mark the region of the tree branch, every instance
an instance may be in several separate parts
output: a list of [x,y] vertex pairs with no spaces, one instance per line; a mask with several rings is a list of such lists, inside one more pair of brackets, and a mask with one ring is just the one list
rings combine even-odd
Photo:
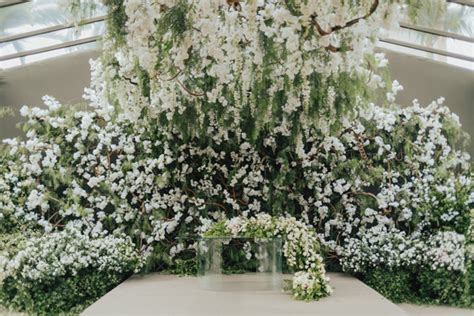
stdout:
[[127,81],[133,85],[138,86],[138,83],[133,81],[132,80],[132,79],[125,76],[122,77],[127,80]]
[[325,36],[329,35],[334,32],[350,27],[355,24],[359,22],[361,20],[366,19],[372,15],[377,9],[379,5],[379,0],[374,0],[374,1],[370,8],[368,13],[363,16],[359,17],[356,18],[349,21],[343,25],[338,25],[331,27],[329,31],[325,31],[319,24],[316,20],[317,16],[313,16],[312,18],[312,22],[316,28],[316,29],[321,36]]
[[201,97],[205,95],[205,93],[197,93],[190,90],[178,79],[176,78],[177,83],[189,94],[196,97]]
[[[343,49],[341,47],[337,47],[330,44],[330,45],[325,47],[326,50],[334,53],[338,52],[342,52]],[[352,51],[352,48],[348,48],[347,51]]]
[[229,6],[233,6],[235,9],[239,10],[241,9],[240,0],[228,0],[226,1]]

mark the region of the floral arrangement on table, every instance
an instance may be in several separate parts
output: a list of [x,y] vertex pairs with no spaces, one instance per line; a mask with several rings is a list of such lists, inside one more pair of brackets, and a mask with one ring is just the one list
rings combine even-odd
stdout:
[[[304,230],[320,251],[328,268],[352,272],[392,300],[472,306],[474,283],[472,259],[473,188],[470,158],[463,150],[464,135],[457,116],[449,111],[442,98],[423,108],[415,100],[413,106],[402,108],[394,102],[401,85],[388,80],[384,55],[372,52],[383,26],[391,26],[398,7],[397,1],[209,0],[105,1],[109,9],[108,30],[103,42],[103,57],[91,62],[92,81],[84,96],[88,104],[62,105],[52,97],[44,97],[45,107],[23,107],[25,139],[7,139],[0,151],[0,233],[8,245],[0,260],[0,304],[34,313],[46,310],[66,312],[100,295],[133,271],[179,270],[180,263],[193,263],[194,245],[176,237],[206,232],[212,227],[233,218],[250,221],[270,215],[275,225],[283,225],[290,216],[315,230]],[[303,272],[295,276],[295,290],[303,298],[318,298],[329,293],[303,289],[325,281],[319,260],[317,277]],[[22,261],[13,269],[26,252],[39,262],[61,262],[41,271],[55,271],[51,280],[43,274],[31,279],[32,262]],[[69,262],[71,253],[54,251],[65,247],[66,234],[81,240],[79,267]],[[111,250],[105,253],[110,270],[93,253],[112,243],[124,251],[123,255]],[[61,297],[40,290],[41,284],[55,281],[62,286]],[[29,243],[10,241],[26,230],[35,236]],[[93,276],[83,286],[75,276],[86,272]],[[88,297],[74,295],[84,286],[94,289]],[[378,95],[384,99],[381,106],[372,103]]]
[[223,221],[217,222],[204,233],[204,237],[239,237],[265,239],[279,237],[283,239],[283,253],[287,261],[289,267],[298,270],[295,274],[292,282],[291,291],[294,297],[301,300],[317,300],[331,294],[332,290],[329,284],[329,279],[325,274],[323,259],[320,254],[320,248],[319,241],[315,232],[311,227],[293,217],[273,217],[268,214],[261,213],[251,217],[236,217]]

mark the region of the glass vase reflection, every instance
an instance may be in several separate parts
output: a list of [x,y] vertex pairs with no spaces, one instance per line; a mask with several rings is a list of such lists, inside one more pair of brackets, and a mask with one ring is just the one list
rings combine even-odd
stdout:
[[282,240],[279,238],[229,238],[203,238],[198,241],[197,253],[198,257],[198,274],[201,287],[208,290],[223,291],[281,291],[282,287]]

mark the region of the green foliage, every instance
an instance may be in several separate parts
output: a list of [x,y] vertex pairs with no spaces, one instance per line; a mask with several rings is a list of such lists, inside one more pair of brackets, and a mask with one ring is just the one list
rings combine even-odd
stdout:
[[127,19],[127,16],[125,12],[125,7],[122,0],[104,0],[104,4],[109,8],[109,12],[107,22],[108,31],[110,35],[114,40],[117,46],[123,45],[125,42],[125,38],[126,34],[125,27]]
[[187,5],[186,1],[182,0],[175,5],[171,8],[167,10],[157,25],[157,30],[158,34],[162,35],[165,33],[170,32],[174,35],[172,36],[181,37],[186,30],[188,30],[191,25],[187,18],[188,5]]
[[227,228],[225,221],[220,221],[215,224],[208,230],[203,234],[203,236],[208,238],[211,237],[225,237],[230,235],[230,231]]
[[[173,261],[168,254],[169,248],[164,246],[160,244],[156,244],[151,253],[147,258],[142,270],[143,273],[153,272],[157,272],[165,270],[171,271],[169,272],[173,273],[180,274],[179,271],[173,272],[174,268],[173,265]],[[181,259],[184,261],[186,260]]]
[[420,0],[405,0],[407,4],[408,12],[408,17],[415,23],[417,22],[418,14],[418,13],[423,7],[423,2],[427,2],[426,1]]
[[[0,239],[7,234],[12,234],[21,231],[21,221],[17,217],[13,216],[12,210],[0,208]],[[8,169],[8,164],[16,161],[15,157],[9,154],[9,148],[0,143],[0,174],[4,174]],[[5,199],[6,193],[1,192],[8,189],[0,186],[0,203],[4,197]],[[0,247],[0,251],[5,248]],[[1,247],[1,240],[0,245]]]
[[0,119],[6,117],[14,116],[14,112],[11,107],[5,107],[1,106],[0,109]]
[[14,234],[0,235],[0,304],[12,310],[34,314],[47,315],[54,315],[68,313],[79,313],[82,309],[102,296],[130,275],[132,271],[140,266],[141,259],[135,251],[129,239],[110,237],[92,239],[79,233],[66,230],[60,233],[55,232],[42,235],[30,231]]
[[249,260],[246,256],[246,252],[243,247],[246,242],[250,245],[250,249],[255,253],[255,249],[256,245],[253,239],[232,239],[229,244],[223,246],[222,254],[223,262],[223,272],[227,274],[243,273],[248,272],[252,272],[257,271],[258,266],[258,262],[253,255]]
[[198,272],[198,270],[197,261],[195,257],[194,258],[186,259],[178,259],[174,260],[174,265],[171,269],[167,270],[171,273],[176,274],[182,276],[196,276]]
[[43,282],[26,282],[21,277],[17,278],[9,277],[4,280],[0,288],[0,304],[12,309],[37,315],[52,315],[68,313],[78,313],[82,309],[102,296],[109,291],[125,278],[121,275],[116,273],[106,272],[100,272],[93,270],[82,270],[76,275],[70,275]]
[[[20,275],[14,277],[10,276],[1,281],[2,276],[0,271],[0,304],[12,310],[38,315],[74,314],[78,314],[86,307],[109,291],[124,279],[126,275],[113,272],[99,271],[92,269],[84,269],[73,275],[69,275],[58,277],[52,277],[48,280],[36,281],[29,280]],[[24,231],[21,233],[0,235],[0,256],[7,254],[11,256],[17,253],[22,249],[29,238],[32,238],[35,233],[28,231]]]
[[364,282],[392,301],[396,303],[435,304],[449,305],[463,307],[473,307],[474,280],[474,270],[471,264],[466,273],[455,271],[450,271],[443,269],[432,270],[426,267],[412,268],[392,268],[380,267],[371,269],[366,273],[360,276]]
[[474,288],[471,288],[470,280],[472,280],[472,275],[474,271],[471,266],[466,273],[464,273],[457,271],[450,271],[442,269],[433,270],[426,268],[421,270],[417,276],[418,281],[420,285],[419,292],[419,297],[421,302],[431,304],[444,304],[458,306],[474,307],[473,296]]
[[[17,253],[27,239],[32,236],[31,232],[27,231],[22,231],[24,232],[16,231],[18,232],[0,233],[0,255],[5,254],[13,254]],[[1,274],[0,279],[1,281]]]
[[396,303],[408,302],[412,302],[415,297],[413,273],[402,268],[398,269],[394,269],[376,268],[371,270],[363,276],[363,281],[384,296]]
[[[195,66],[202,62],[202,57],[190,48],[189,58],[184,61],[184,69],[177,69],[173,62],[172,49],[195,25],[189,19],[189,1],[179,0],[155,21],[156,34],[145,39],[157,46],[159,59],[153,69],[142,69],[135,58],[134,76],[121,83],[120,69],[113,49],[104,53],[104,78],[109,94],[126,95],[126,103],[141,102],[153,95],[157,75],[162,83],[173,82],[181,87],[176,91],[187,90],[203,96],[179,98],[175,102],[183,106],[184,111],[164,112],[151,119],[153,108],[145,105],[137,122],[106,122],[91,110],[92,129],[83,128],[81,118],[74,115],[75,108],[52,114],[65,121],[64,127],[53,126],[45,117],[32,119],[23,129],[35,131],[35,136],[46,148],[58,146],[60,154],[54,168],[44,168],[18,193],[16,184],[23,180],[24,172],[18,172],[18,179],[0,188],[0,192],[16,192],[8,207],[0,210],[0,234],[9,234],[21,232],[24,225],[11,214],[14,205],[25,210],[25,202],[36,185],[43,185],[48,207],[36,206],[31,212],[44,217],[55,229],[73,221],[84,221],[85,226],[99,217],[104,231],[124,233],[132,237],[136,248],[151,250],[144,271],[169,271],[183,275],[196,274],[196,261],[186,254],[173,260],[168,253],[177,238],[196,228],[201,217],[208,220],[218,209],[223,217],[233,217],[258,205],[252,212],[276,215],[292,215],[316,226],[312,236],[325,230],[324,225],[336,220],[342,224],[328,226],[327,239],[340,246],[360,228],[357,224],[345,233],[342,227],[362,218],[367,207],[376,210],[399,229],[408,235],[425,222],[422,233],[430,234],[445,230],[466,234],[473,217],[467,211],[471,187],[456,183],[454,198],[435,190],[457,172],[448,165],[460,158],[453,155],[439,160],[444,148],[435,144],[433,157],[436,170],[422,206],[414,206],[412,219],[399,221],[402,207],[389,206],[379,211],[377,194],[392,186],[392,178],[385,184],[387,173],[397,174],[396,183],[405,184],[424,173],[424,163],[413,158],[424,150],[423,136],[432,132],[426,129],[419,135],[422,114],[414,112],[413,119],[407,119],[395,109],[386,116],[395,116],[396,123],[387,130],[380,128],[373,118],[359,120],[364,132],[342,130],[340,118],[373,99],[376,92],[369,88],[369,78],[363,72],[313,73],[305,79],[300,72],[291,77],[284,73],[274,77],[275,71],[288,57],[288,52],[273,38],[260,34],[260,44],[265,56],[245,90],[241,85],[223,86],[218,102],[209,102],[207,94],[216,84],[216,77],[196,75]],[[100,296],[126,275],[83,268],[79,273],[35,282],[7,276],[0,292],[0,300],[12,307],[31,312],[56,313],[80,308],[81,304]],[[467,273],[421,269],[384,269],[380,267],[364,274],[365,281],[395,301],[425,302],[470,305],[469,293],[473,288],[472,266]],[[125,49],[127,17],[124,0],[104,0],[109,9],[108,31],[112,44]],[[224,250],[225,272],[234,273],[254,268],[255,261],[245,259],[246,253],[239,247]],[[286,116],[284,108],[289,101],[286,91],[299,91],[306,83],[309,87],[308,104]],[[450,150],[462,141],[463,133],[454,121],[435,119],[435,125],[441,125]],[[302,275],[301,290],[311,281],[311,290],[299,296],[315,300],[329,292],[321,291],[323,274]],[[242,235],[251,238],[273,237],[275,224],[270,228],[250,223]],[[22,166],[20,160],[0,149],[0,175]],[[0,236],[0,250],[13,253],[25,240],[18,237]],[[229,236],[230,232],[222,220],[205,233],[206,238]],[[302,267],[308,262],[303,248],[297,243],[293,248],[293,266]],[[154,227],[180,217],[178,223],[158,240]],[[366,56],[367,70],[387,79],[377,65],[376,56]],[[337,179],[352,186],[346,192],[325,194],[322,189],[331,191]],[[221,140],[208,130],[214,124],[223,127],[233,126]],[[103,176],[106,180],[96,186],[90,185],[79,169],[87,169],[87,176]],[[282,118],[289,121],[289,137],[271,131],[282,123]],[[149,167],[151,160],[165,157],[173,161],[161,169]],[[34,156],[41,163],[46,153],[37,151],[24,154],[22,162]],[[88,198],[75,195],[71,185],[74,180]],[[295,15],[298,11],[297,1],[289,0],[286,5]],[[240,100],[242,107],[239,113],[225,112]],[[131,143],[133,154],[123,155],[123,143]],[[65,136],[74,130],[87,136],[73,136],[72,141],[65,141]],[[373,141],[378,136],[392,149],[387,150]],[[454,209],[460,214],[447,221],[442,218]],[[202,189],[203,183],[211,183],[222,190]],[[166,197],[177,194],[174,205],[166,204]],[[348,218],[347,201],[353,201],[353,214]],[[110,187],[129,181],[120,192]],[[295,144],[300,137],[303,144],[303,156]],[[97,200],[108,197],[105,207],[98,207]],[[318,254],[320,244],[311,242],[311,250]],[[304,36],[314,37],[314,27],[309,27]],[[237,44],[243,49],[250,49],[245,39]],[[72,157],[76,154],[90,161],[83,163]],[[152,189],[137,180],[150,179]],[[330,260],[332,269],[341,269],[337,262]],[[237,114],[241,116],[238,125],[231,124]],[[346,41],[342,41],[340,49],[349,51]],[[323,131],[326,120],[330,121],[329,132]],[[185,167],[193,172],[188,174],[177,172]],[[281,79],[278,89],[271,89],[274,82]],[[120,110],[120,100],[109,100]],[[326,215],[318,217],[324,206],[328,210]],[[327,55],[321,54],[321,63],[329,60]],[[251,143],[251,154],[242,148]],[[135,87],[141,99],[133,99]],[[236,72],[242,71],[242,65],[235,64]],[[336,139],[342,150],[331,144]],[[393,199],[402,201],[404,192]],[[264,144],[274,135],[274,143]],[[167,133],[166,126],[172,126],[173,132]],[[183,211],[177,216],[174,206]],[[233,178],[241,170],[244,176]],[[238,207],[227,203],[230,198]],[[415,6],[422,2],[409,0]],[[147,152],[145,142],[152,144]],[[182,222],[189,214],[191,221]],[[361,137],[358,143],[349,140]],[[141,175],[134,182],[133,174]],[[408,204],[420,198],[416,195]],[[115,72],[114,79],[106,77]],[[421,144],[414,144],[420,136]]]

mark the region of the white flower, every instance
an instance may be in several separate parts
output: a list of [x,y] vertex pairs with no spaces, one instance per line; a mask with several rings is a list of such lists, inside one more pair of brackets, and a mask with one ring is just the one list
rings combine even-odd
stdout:
[[90,178],[87,183],[88,186],[92,188],[96,186],[103,181],[104,181],[105,177],[104,176],[100,176],[98,177],[90,177]]

